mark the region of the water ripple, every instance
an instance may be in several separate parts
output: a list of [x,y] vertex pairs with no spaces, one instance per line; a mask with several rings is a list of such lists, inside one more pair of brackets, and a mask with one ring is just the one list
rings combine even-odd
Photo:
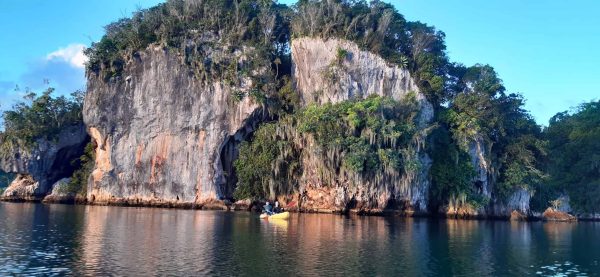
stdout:
[[0,203],[0,218],[5,218],[0,227],[0,275],[90,276],[101,275],[200,275],[205,276],[326,275],[429,276],[447,275],[464,276],[509,275],[516,276],[592,276],[600,273],[600,242],[595,239],[600,230],[600,223],[559,224],[531,223],[392,218],[304,214],[293,214],[289,221],[266,221],[258,219],[256,214],[246,213],[110,207]]

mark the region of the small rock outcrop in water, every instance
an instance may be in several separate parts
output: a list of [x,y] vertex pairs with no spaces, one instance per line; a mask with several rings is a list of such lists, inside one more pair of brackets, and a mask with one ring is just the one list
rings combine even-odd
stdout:
[[73,171],[72,161],[82,155],[84,146],[87,143],[88,137],[85,131],[85,127],[82,125],[68,127],[59,133],[55,141],[49,141],[41,139],[36,141],[36,144],[29,149],[20,148],[11,150],[8,154],[3,155],[0,159],[0,167],[3,171],[8,172],[16,173],[17,177],[10,185],[3,194],[3,199],[10,200],[40,200],[46,196],[52,189],[54,183],[62,178],[69,177]]
[[68,186],[69,186],[70,178],[64,178],[53,184],[52,192],[43,199],[43,202],[56,203],[74,203],[78,197],[75,192],[70,192]]
[[233,88],[220,81],[200,81],[180,59],[178,54],[160,47],[150,48],[139,53],[123,70],[123,78],[115,78],[107,82],[97,75],[88,73],[88,90],[84,106],[84,119],[91,137],[97,145],[95,167],[91,175],[87,199],[93,203],[155,204],[208,205],[214,201],[229,197],[233,188],[227,188],[223,169],[221,153],[229,139],[236,134],[247,132],[246,128],[252,124],[253,116],[260,111],[260,106],[247,97],[238,102],[233,100]]
[[2,196],[4,200],[20,201],[23,200],[27,201],[38,200],[44,196],[44,194],[39,193],[39,182],[35,181],[30,175],[24,174],[18,174],[15,179],[11,182],[9,186],[4,192]]
[[524,214],[516,210],[515,210],[511,212],[510,219],[512,221],[526,221],[528,219],[527,215]]
[[560,211],[553,208],[547,208],[542,215],[542,219],[546,221],[559,221],[563,222],[576,221],[577,219],[576,217],[565,212]]

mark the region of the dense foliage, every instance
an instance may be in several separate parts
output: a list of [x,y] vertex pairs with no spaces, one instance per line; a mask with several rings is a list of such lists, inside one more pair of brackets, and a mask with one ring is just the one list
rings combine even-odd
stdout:
[[[239,157],[234,163],[238,180],[238,184],[234,193],[235,199],[256,198],[264,198],[273,193],[283,194],[292,192],[296,181],[291,177],[295,177],[294,170],[298,170],[299,163],[297,154],[288,156],[281,157],[282,152],[287,151],[292,151],[292,147],[291,143],[276,136],[277,123],[267,123],[260,126],[260,128],[256,131],[252,142],[243,142],[240,147]],[[278,174],[281,172],[289,172],[292,174]],[[276,165],[282,165],[282,168],[275,168]],[[278,157],[280,162],[276,163]]]
[[2,195],[2,194],[8,185],[12,182],[15,176],[15,174],[3,172],[4,171],[0,170],[0,195]]
[[545,200],[555,199],[559,194],[566,193],[570,196],[572,207],[579,212],[600,212],[600,101],[596,101],[582,104],[572,113],[565,112],[559,113],[552,118],[545,134],[549,142],[549,154],[547,170],[551,175],[550,186],[543,188],[546,196]]
[[402,102],[397,102],[388,98],[373,96],[361,101],[348,101],[337,104],[326,104],[322,106],[310,105],[295,116],[298,132],[312,135],[316,142],[322,147],[324,151],[333,150],[340,151],[342,158],[342,167],[364,175],[374,174],[387,168],[402,172],[404,167],[412,166],[413,158],[403,150],[409,146],[417,132],[417,128],[414,121],[418,110],[418,106],[413,94]]
[[[377,1],[313,1],[307,0],[296,3],[291,20],[292,37],[311,36],[347,39],[355,42],[363,49],[379,54],[389,62],[408,69],[416,80],[420,90],[435,107],[437,128],[431,135],[428,149],[433,161],[431,176],[433,184],[431,194],[442,206],[452,199],[479,207],[485,205],[490,200],[481,196],[481,189],[476,186],[477,179],[469,153],[470,149],[477,140],[486,145],[485,154],[490,165],[489,180],[493,181],[494,194],[503,200],[517,188],[532,190],[543,181],[544,175],[540,169],[540,161],[545,154],[540,128],[523,108],[524,102],[520,95],[506,93],[501,81],[493,69],[486,65],[476,65],[471,67],[450,63],[445,52],[444,33],[423,23],[406,21],[392,5]],[[382,170],[373,152],[364,151],[364,141],[348,142],[354,139],[347,134],[329,135],[339,129],[348,129],[338,118],[327,115],[336,112],[333,104],[318,110],[324,114],[320,118],[321,124],[307,128],[299,124],[299,131],[311,133],[317,127],[323,128],[312,134],[321,145],[347,146],[355,151],[345,156],[343,167],[374,174]],[[399,159],[395,156],[383,158],[393,163]],[[382,129],[376,129],[374,133],[381,136]],[[304,112],[318,108],[309,106]],[[338,56],[345,54],[338,51]]]
[[400,175],[408,171],[415,171],[419,166],[413,146],[418,130],[415,124],[418,106],[414,95],[408,95],[404,101],[398,102],[388,98],[377,96],[372,96],[364,100],[347,101],[336,104],[328,104],[321,106],[311,105],[281,119],[277,122],[262,125],[256,133],[252,141],[243,143],[240,149],[240,156],[235,165],[239,180],[236,197],[263,197],[279,193],[289,193],[293,191],[300,172],[300,158],[304,151],[310,151],[308,141],[315,141],[318,154],[323,160],[322,171],[346,171],[359,177],[358,183],[362,179],[371,179],[384,172]]
[[460,69],[464,73],[457,76],[460,84],[464,87],[451,101],[448,109],[440,113],[444,121],[448,124],[457,145],[467,151],[470,144],[477,139],[482,139],[486,147],[485,151],[494,167],[496,183],[495,192],[502,198],[507,196],[516,188],[530,189],[536,184],[542,181],[544,176],[541,170],[541,161],[545,154],[545,143],[542,138],[540,128],[524,108],[524,102],[521,95],[515,94],[506,94],[500,79],[490,66],[475,65],[474,67]]
[[4,125],[4,130],[0,134],[0,154],[4,154],[14,147],[30,148],[39,139],[54,140],[63,128],[82,123],[82,116],[81,112],[83,100],[83,92],[80,91],[74,92],[70,98],[63,96],[53,97],[54,88],[49,88],[37,96],[34,92],[29,92],[25,95],[24,100],[15,104],[12,109],[3,112],[2,117]]
[[248,91],[234,89],[234,98],[238,100],[248,95],[260,101],[264,100],[264,96],[276,91],[276,78],[287,72],[280,70],[281,64],[289,63],[286,54],[289,40],[288,21],[284,20],[289,10],[286,5],[279,5],[269,0],[262,1],[242,0],[213,0],[195,1],[171,0],[152,8],[135,12],[132,18],[125,18],[106,26],[106,34],[102,39],[86,50],[86,55],[90,58],[87,66],[88,71],[98,73],[106,79],[120,75],[126,63],[134,58],[139,52],[151,45],[172,49],[180,54],[184,63],[190,66],[197,78],[204,81],[219,80],[234,88],[239,88],[250,80],[253,87]]

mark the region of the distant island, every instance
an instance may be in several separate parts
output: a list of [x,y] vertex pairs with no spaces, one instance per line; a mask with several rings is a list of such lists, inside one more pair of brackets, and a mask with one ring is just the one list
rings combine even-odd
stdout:
[[491,65],[478,64],[470,66],[448,60],[443,32],[424,23],[407,21],[392,5],[379,1],[300,1],[292,7],[272,1],[234,0],[185,1],[172,0],[107,25],[104,37],[87,49],[87,92],[74,92],[71,97],[54,97],[52,87],[41,93],[28,92],[25,99],[3,114],[4,129],[0,134],[0,176],[2,200],[217,209],[251,210],[267,200],[278,200],[287,210],[303,212],[421,215],[473,218],[545,219],[550,220],[600,219],[600,101],[584,103],[574,110],[556,114],[546,128],[537,124],[525,109],[522,95],[508,92]]

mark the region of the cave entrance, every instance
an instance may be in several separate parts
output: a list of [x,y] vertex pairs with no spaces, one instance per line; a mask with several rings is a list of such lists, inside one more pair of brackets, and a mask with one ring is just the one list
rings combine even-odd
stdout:
[[222,146],[220,154],[220,163],[222,170],[222,179],[219,185],[220,196],[224,199],[232,200],[234,191],[237,185],[238,180],[235,171],[234,162],[239,158],[239,147],[242,142],[251,140],[254,132],[266,118],[266,116],[261,108],[252,114],[246,121],[242,128],[239,129],[235,134],[228,137]]
[[80,162],[79,157],[84,154],[84,149],[86,145],[90,142],[90,137],[86,135],[86,138],[79,144],[73,147],[66,147],[58,151],[50,169],[50,174],[48,177],[49,185],[51,185],[63,178],[71,177],[73,173],[76,169],[80,167]]

